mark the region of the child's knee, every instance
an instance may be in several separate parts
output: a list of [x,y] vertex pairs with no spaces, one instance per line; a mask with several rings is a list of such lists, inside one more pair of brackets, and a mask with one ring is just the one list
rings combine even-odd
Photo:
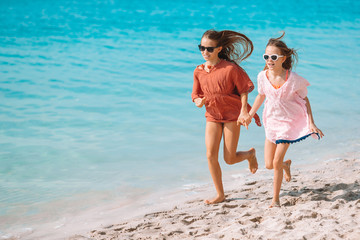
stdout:
[[270,158],[265,156],[265,160],[264,158],[265,162],[265,167],[270,170],[274,168],[273,165],[273,158]]
[[223,159],[225,160],[225,161],[228,165],[232,165],[236,162],[232,159],[234,158],[227,157]]
[[277,170],[280,169],[284,168],[283,167],[283,162],[284,161],[275,159],[273,162],[273,168]]
[[273,163],[271,162],[266,162],[265,165],[266,168],[270,170],[274,168],[273,165]]
[[218,160],[218,154],[213,153],[211,152],[207,152],[207,158],[209,162],[217,162]]
[[233,155],[224,153],[224,160],[227,164],[231,165],[235,163],[235,160],[236,156],[231,156]]

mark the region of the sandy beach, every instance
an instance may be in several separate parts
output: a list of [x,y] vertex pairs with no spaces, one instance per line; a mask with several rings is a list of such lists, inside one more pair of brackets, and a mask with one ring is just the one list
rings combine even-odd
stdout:
[[226,180],[225,185],[227,200],[223,203],[212,205],[203,204],[203,196],[211,197],[214,192],[210,185],[205,189],[197,189],[201,194],[195,196],[189,201],[174,205],[170,208],[155,212],[150,212],[134,218],[89,230],[89,232],[72,236],[70,240],[91,239],[107,240],[114,239],[327,239],[360,239],[360,159],[354,153],[352,157],[340,158],[324,161],[313,166],[297,166],[295,161],[292,167],[292,181],[283,183],[281,194],[281,208],[268,208],[271,201],[272,187],[272,171],[261,169],[254,175],[248,174],[245,181],[240,184],[235,181]]

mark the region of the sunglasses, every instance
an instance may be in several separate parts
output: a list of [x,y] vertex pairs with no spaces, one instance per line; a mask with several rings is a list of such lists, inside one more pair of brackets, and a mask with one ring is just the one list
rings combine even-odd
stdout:
[[284,57],[283,55],[271,54],[273,55],[264,54],[263,57],[264,60],[266,61],[270,59],[271,57],[271,60],[276,61],[280,58],[278,57]]
[[201,45],[198,45],[199,50],[203,52],[204,51],[206,50],[211,53],[217,48],[219,47],[205,47]]

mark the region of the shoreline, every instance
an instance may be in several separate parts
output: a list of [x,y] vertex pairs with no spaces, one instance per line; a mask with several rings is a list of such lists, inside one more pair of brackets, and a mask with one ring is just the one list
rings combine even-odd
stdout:
[[211,205],[204,204],[203,199],[214,193],[212,186],[202,186],[192,190],[198,193],[177,201],[171,200],[165,205],[157,207],[157,210],[149,208],[147,213],[130,218],[93,228],[87,232],[79,233],[68,238],[69,240],[91,239],[221,239],[279,239],[283,238],[308,239],[360,239],[360,231],[358,227],[360,222],[360,159],[356,152],[353,156],[326,160],[311,166],[292,165],[292,179],[289,183],[283,182],[280,198],[282,208],[268,209],[272,195],[272,172],[264,169],[259,169],[257,174],[242,176],[247,179],[242,183],[236,180],[236,176],[231,177],[236,181],[224,181],[227,200],[222,203]]
[[[259,239],[269,235],[268,217],[276,220],[280,225],[287,222],[284,218],[285,212],[291,216],[292,212],[296,212],[301,222],[310,217],[301,213],[305,210],[319,208],[320,213],[314,213],[313,222],[305,223],[312,226],[324,215],[324,211],[338,205],[336,210],[335,217],[331,215],[323,218],[335,221],[336,217],[344,212],[354,211],[354,218],[349,215],[340,221],[341,225],[335,225],[329,228],[339,227],[349,234],[348,223],[343,226],[344,220],[357,218],[356,224],[360,224],[360,179],[360,152],[354,151],[315,161],[314,165],[309,165],[310,160],[292,163],[292,180],[288,183],[283,181],[280,198],[283,207],[279,209],[267,209],[271,202],[273,173],[261,166],[256,174],[251,174],[247,167],[227,172],[223,177],[224,187],[227,198],[225,202],[208,206],[202,200],[213,197],[215,190],[211,181],[184,185],[176,189],[159,191],[144,195],[140,195],[135,199],[130,199],[126,201],[114,201],[110,203],[100,204],[78,214],[74,213],[64,213],[62,218],[29,228],[25,227],[0,237],[2,239],[18,240],[43,239],[67,239],[71,240],[90,239],[157,239],[161,236],[165,239]],[[291,226],[285,231],[302,232],[309,230]],[[245,230],[250,232],[261,231],[261,235],[241,235]],[[345,195],[340,203],[334,198]],[[328,226],[319,227],[319,232],[323,232]],[[360,234],[358,230],[356,237],[347,239],[360,239]],[[320,239],[320,237],[311,237],[303,235],[307,239]],[[224,236],[217,234],[222,230],[226,231]],[[350,201],[354,206],[347,210]],[[276,218],[278,213],[282,214],[283,218]],[[217,222],[209,221],[209,218],[217,219]],[[278,238],[293,236],[284,234]],[[231,233],[227,233],[227,228],[232,229]],[[278,239],[276,235],[268,239]],[[320,200],[313,199],[315,194]],[[304,239],[302,235],[295,239]],[[261,219],[256,223],[255,218]],[[332,237],[337,240],[341,237]],[[192,222],[186,225],[188,221]]]

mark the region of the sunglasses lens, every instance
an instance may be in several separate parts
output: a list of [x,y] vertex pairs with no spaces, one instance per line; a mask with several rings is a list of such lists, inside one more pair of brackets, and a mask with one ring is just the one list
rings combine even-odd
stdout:
[[211,53],[213,52],[216,47],[206,47],[199,45],[198,46],[199,50],[201,51],[205,51],[206,50]]
[[263,55],[264,60],[268,60],[269,59],[269,55]]
[[207,51],[211,53],[213,52],[215,48],[213,47],[207,47]]
[[278,58],[278,56],[276,55],[271,55],[271,59],[274,61],[276,61]]

